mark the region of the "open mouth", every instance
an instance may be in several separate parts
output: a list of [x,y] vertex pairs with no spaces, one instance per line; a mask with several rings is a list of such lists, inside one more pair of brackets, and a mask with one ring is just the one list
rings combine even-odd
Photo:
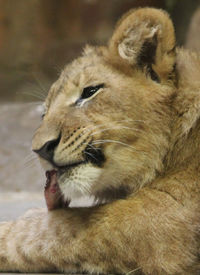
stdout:
[[57,179],[58,178],[58,174],[57,170],[53,170],[55,169],[48,171],[46,171],[46,183],[44,192],[46,203],[48,210],[52,210],[58,208],[65,207],[69,206],[68,205],[67,201],[65,204]]
[[84,158],[84,160],[76,162],[63,166],[58,166],[54,164],[55,168],[49,171],[46,171],[46,183],[44,192],[46,203],[48,210],[53,210],[59,208],[65,208],[69,206],[70,201],[68,201],[64,200],[64,197],[59,186],[58,180],[60,176],[70,170],[75,168],[76,167],[87,163],[91,163],[96,166],[101,166],[105,159],[104,155],[100,149],[98,149],[92,148],[88,146],[84,152],[83,154]]
[[84,163],[86,163],[85,161],[81,161],[81,162],[74,163],[66,166],[64,166],[54,169],[47,171],[46,172],[46,181],[44,193],[45,197],[46,203],[48,210],[53,210],[59,208],[65,208],[69,206],[70,201],[65,201],[63,195],[59,186],[58,179],[62,174],[71,169]]

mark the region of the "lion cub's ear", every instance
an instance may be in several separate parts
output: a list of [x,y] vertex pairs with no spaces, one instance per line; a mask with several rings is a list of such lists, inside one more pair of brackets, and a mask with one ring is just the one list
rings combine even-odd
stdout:
[[162,10],[151,8],[142,8],[133,10],[123,16],[121,20],[118,23],[109,44],[109,53],[113,58],[122,60],[131,65],[140,68],[150,75],[153,80],[160,81],[167,81],[175,77],[175,39],[174,28],[171,20],[166,12]]

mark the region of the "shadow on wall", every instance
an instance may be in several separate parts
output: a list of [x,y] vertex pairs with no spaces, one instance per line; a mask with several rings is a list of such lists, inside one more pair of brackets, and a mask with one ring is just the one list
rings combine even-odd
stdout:
[[[171,14],[175,22],[179,35],[179,41],[183,44],[185,30],[191,15],[199,1],[197,0],[184,0],[180,1],[176,0],[75,0],[61,0],[57,1],[53,0],[0,0],[0,80],[1,84],[0,97],[1,100],[34,100],[34,96],[38,97],[41,101],[41,89],[45,94],[50,85],[57,77],[64,65],[78,55],[83,47],[86,43],[99,44],[105,44],[110,36],[116,22],[122,14],[132,8],[146,6],[152,6],[167,9]],[[23,94],[34,92],[35,95],[28,96]]]

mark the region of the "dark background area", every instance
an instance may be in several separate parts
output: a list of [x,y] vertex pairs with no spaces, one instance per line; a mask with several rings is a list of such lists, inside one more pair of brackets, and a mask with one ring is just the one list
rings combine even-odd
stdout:
[[200,4],[200,0],[96,0],[0,0],[0,101],[26,101],[41,100],[43,96],[48,90],[50,85],[58,76],[61,70],[66,63],[72,60],[79,54],[86,43],[99,44],[106,44],[111,35],[116,22],[123,13],[134,7],[151,6],[166,9],[170,14],[174,22],[177,34],[177,45],[184,45],[186,40],[186,34],[193,14]]

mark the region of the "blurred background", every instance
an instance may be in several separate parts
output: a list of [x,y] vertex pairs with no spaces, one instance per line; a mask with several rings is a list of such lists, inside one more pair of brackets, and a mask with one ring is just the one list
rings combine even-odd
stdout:
[[[74,59],[82,50],[87,42],[95,45],[106,44],[111,35],[116,22],[124,12],[136,7],[151,6],[168,10],[175,25],[177,37],[177,44],[195,50],[200,50],[200,0],[80,0],[0,0],[0,137],[1,141],[0,146],[0,219],[4,219],[29,207],[43,205],[42,192],[45,179],[35,156],[31,151],[31,138],[34,130],[40,123],[41,106],[50,86],[58,76],[64,65]],[[10,201],[14,202],[10,209]]]

